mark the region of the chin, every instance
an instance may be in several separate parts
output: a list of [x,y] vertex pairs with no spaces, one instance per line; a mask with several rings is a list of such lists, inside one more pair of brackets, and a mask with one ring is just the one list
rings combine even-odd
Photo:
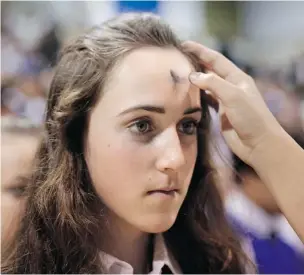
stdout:
[[145,223],[143,223],[140,227],[141,231],[154,234],[161,233],[165,232],[171,228],[175,222],[177,217],[177,212],[176,214],[172,215],[174,214],[168,215],[170,214],[160,214],[156,216],[149,218],[145,219]]

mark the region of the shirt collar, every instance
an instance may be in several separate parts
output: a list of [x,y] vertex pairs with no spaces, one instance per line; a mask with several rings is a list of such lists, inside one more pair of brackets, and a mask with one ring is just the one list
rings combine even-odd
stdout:
[[304,253],[304,247],[302,243],[288,222],[286,218],[282,215],[277,215],[273,216],[269,214],[260,207],[253,202],[244,194],[238,190],[234,190],[229,193],[225,202],[225,205],[228,215],[230,215],[238,221],[242,225],[247,228],[258,236],[262,238],[269,238],[271,233],[275,232],[279,238],[301,253]]
[[260,236],[267,237],[273,232],[275,224],[275,219],[258,206],[239,190],[233,190],[228,196],[225,202],[225,205],[228,213],[243,225],[254,232],[259,234]]
[[[173,274],[182,274],[178,264],[166,246],[164,238],[162,234],[156,234],[154,240],[154,249],[153,256],[152,271],[148,274],[161,274],[163,266],[167,266]],[[100,253],[107,272],[111,274],[133,274],[133,267],[129,263],[122,261],[117,258],[102,251]]]

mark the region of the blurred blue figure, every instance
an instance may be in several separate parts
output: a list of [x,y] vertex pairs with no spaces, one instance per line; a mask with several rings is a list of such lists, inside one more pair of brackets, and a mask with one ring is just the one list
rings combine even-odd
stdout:
[[159,3],[159,1],[117,1],[118,6],[118,10],[120,13],[125,12],[145,12],[158,13]]
[[[304,274],[304,245],[293,230],[286,219],[282,214],[279,207],[266,187],[252,168],[246,164],[236,156],[234,155],[233,159],[237,186],[228,196],[225,203],[228,217],[233,227],[242,240],[246,240],[249,247],[249,253],[256,265],[259,274]],[[304,142],[300,135],[293,138],[303,147]]]

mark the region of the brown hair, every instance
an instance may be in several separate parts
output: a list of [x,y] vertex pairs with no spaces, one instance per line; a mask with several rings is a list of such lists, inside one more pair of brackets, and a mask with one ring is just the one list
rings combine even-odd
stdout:
[[[96,237],[102,235],[99,225],[102,220],[101,203],[92,186],[83,155],[83,142],[86,129],[88,114],[102,95],[101,91],[118,61],[131,51],[147,46],[176,48],[187,56],[196,69],[201,70],[198,64],[190,53],[183,52],[181,43],[166,24],[153,14],[125,14],[94,28],[63,48],[61,52],[49,94],[45,126],[46,134],[36,159],[36,168],[32,176],[26,213],[10,257],[2,269],[6,273],[100,273],[104,271],[98,255],[98,248],[96,244]],[[164,234],[167,243],[180,265],[183,273],[244,273],[244,256],[239,243],[234,237],[225,219],[222,203],[214,181],[213,172],[207,147],[209,120],[208,108],[204,108],[205,113],[201,122],[198,138],[199,151],[191,184],[187,195],[173,227]],[[201,103],[206,105],[202,95]]]

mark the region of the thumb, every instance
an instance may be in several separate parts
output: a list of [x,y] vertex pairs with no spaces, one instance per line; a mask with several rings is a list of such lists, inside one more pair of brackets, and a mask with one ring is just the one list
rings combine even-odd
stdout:
[[223,105],[228,106],[235,105],[235,102],[239,97],[242,92],[240,88],[225,80],[217,75],[213,73],[207,73],[207,74],[199,72],[194,72],[189,75],[189,81],[196,86],[203,90],[207,90],[211,92],[215,97],[221,101]]

